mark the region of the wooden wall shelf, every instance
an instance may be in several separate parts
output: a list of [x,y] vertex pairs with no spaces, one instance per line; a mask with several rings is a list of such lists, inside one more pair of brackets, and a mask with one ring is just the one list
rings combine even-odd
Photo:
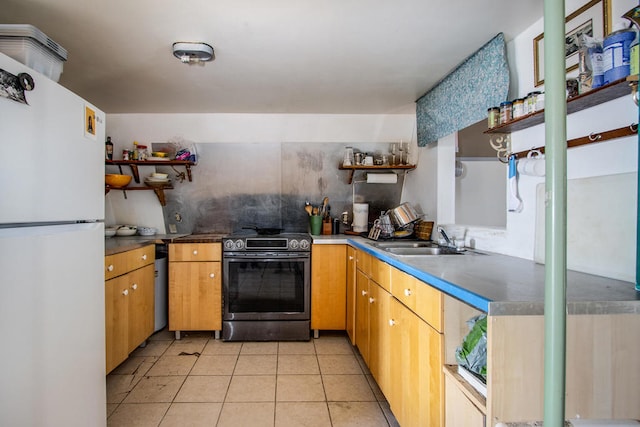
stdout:
[[135,183],[140,183],[140,179],[139,175],[138,166],[169,166],[173,167],[178,166],[184,166],[186,170],[188,181],[191,182],[192,180],[191,166],[196,164],[193,162],[184,160],[179,160],[159,161],[155,160],[137,161],[115,160],[106,160],[105,163],[108,166],[118,166],[121,174],[122,174],[122,166],[130,166]]
[[[567,114],[571,114],[621,97],[626,95],[630,95],[631,91],[630,87],[638,76],[629,76],[631,77],[620,79],[601,87],[567,100]],[[543,110],[515,119],[508,123],[487,130],[483,133],[492,134],[509,133],[525,129],[539,124],[544,123],[544,109]]]
[[126,192],[128,191],[153,190],[158,198],[162,206],[166,206],[166,200],[164,192],[165,189],[172,189],[174,188],[170,185],[158,187],[147,187],[137,186],[120,188],[116,188],[105,185],[105,194],[112,190],[118,190],[123,191],[123,194],[126,200],[127,197]]
[[408,171],[416,168],[416,165],[408,165],[383,165],[385,166],[375,165],[371,166],[359,165],[348,166],[340,165],[339,168],[341,170],[349,170],[350,172],[348,182],[350,185],[353,181],[353,177],[356,170],[375,171],[403,170]]

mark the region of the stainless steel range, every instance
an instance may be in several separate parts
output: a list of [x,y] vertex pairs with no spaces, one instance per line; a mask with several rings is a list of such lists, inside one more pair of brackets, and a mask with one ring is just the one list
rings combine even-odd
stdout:
[[236,341],[310,340],[310,260],[311,238],[306,234],[295,234],[259,235],[254,233],[250,235],[231,236],[223,239],[223,340]]

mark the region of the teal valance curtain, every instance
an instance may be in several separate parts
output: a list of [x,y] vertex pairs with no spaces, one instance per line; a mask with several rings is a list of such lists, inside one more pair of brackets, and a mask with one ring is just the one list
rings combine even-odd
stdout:
[[509,86],[509,71],[506,54],[504,34],[500,33],[469,57],[452,72],[416,101],[417,127],[418,146],[424,146],[481,120],[486,117],[488,108],[498,105],[507,99]]

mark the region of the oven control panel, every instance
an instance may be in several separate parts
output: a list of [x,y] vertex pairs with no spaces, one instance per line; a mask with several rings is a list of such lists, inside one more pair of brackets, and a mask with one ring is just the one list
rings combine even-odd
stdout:
[[225,252],[252,251],[287,252],[288,251],[310,251],[311,247],[311,238],[305,234],[299,233],[297,234],[283,234],[272,236],[237,237],[231,236],[223,239],[223,249]]

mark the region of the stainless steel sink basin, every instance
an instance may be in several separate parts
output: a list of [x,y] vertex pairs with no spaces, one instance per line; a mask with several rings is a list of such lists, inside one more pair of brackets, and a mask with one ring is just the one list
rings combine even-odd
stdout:
[[399,241],[390,241],[386,242],[379,242],[371,243],[372,246],[393,254],[403,256],[444,255],[460,255],[465,253],[465,251],[447,247],[443,247],[433,242]]
[[440,247],[436,243],[427,241],[387,241],[383,242],[379,242],[371,243],[372,245],[381,249],[394,248],[436,248]]
[[410,255],[459,255],[464,254],[464,251],[459,251],[453,248],[437,247],[393,247],[381,248],[390,253],[397,255],[405,256]]

